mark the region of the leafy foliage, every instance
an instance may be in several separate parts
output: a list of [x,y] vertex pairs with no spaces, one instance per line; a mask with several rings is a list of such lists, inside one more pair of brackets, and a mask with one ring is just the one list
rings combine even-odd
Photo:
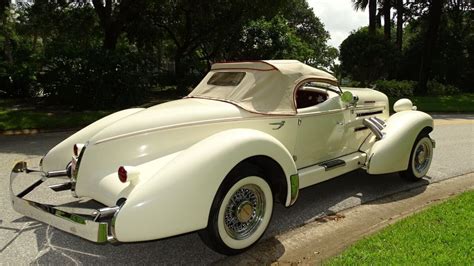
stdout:
[[[399,52],[395,61],[390,55],[392,52],[391,48],[380,47],[373,49],[376,44],[367,37],[362,37],[360,31],[365,31],[365,29],[352,33],[341,47],[341,64],[342,74],[366,85],[371,84],[377,79],[418,80],[415,93],[446,94],[458,92],[456,87],[465,92],[473,91],[474,59],[474,4],[470,1],[408,1],[396,0],[397,11],[403,16],[397,16],[397,20],[405,19],[405,27],[397,21],[397,42]],[[368,1],[354,1],[356,9],[368,6]],[[455,87],[448,87],[439,84],[451,84]],[[438,6],[441,2],[441,14]],[[398,67],[384,68],[391,65]],[[382,52],[389,55],[383,56]],[[382,72],[379,67],[383,68]],[[361,51],[361,55],[357,55]]]
[[149,92],[159,87],[176,86],[178,94],[186,94],[189,87],[195,85],[214,61],[296,58],[316,66],[331,67],[338,53],[336,49],[326,45],[329,35],[305,0],[274,1],[266,0],[251,2],[243,0],[203,1],[180,0],[156,1],[149,0],[95,1],[90,4],[75,5],[65,1],[53,1],[37,0],[31,7],[10,9],[2,19],[0,43],[0,83],[3,96],[16,97],[45,96],[51,102],[66,104],[75,108],[104,108],[124,106],[140,103]]
[[293,58],[298,60],[305,61],[312,53],[311,47],[297,36],[296,31],[290,27],[288,22],[283,16],[279,15],[268,21],[262,18],[251,22],[243,28],[241,38],[239,42],[241,49],[235,57],[241,60],[250,59],[252,60],[267,59]]
[[340,53],[341,66],[342,74],[350,77],[358,81],[361,81],[364,86],[378,79],[385,79],[391,77],[391,73],[395,72],[399,57],[399,53],[394,44],[389,41],[385,40],[383,35],[379,33],[372,35],[367,32],[364,28],[353,33],[341,44]]
[[384,93],[389,97],[396,98],[403,98],[413,96],[417,83],[414,81],[409,81],[403,80],[405,81],[391,80],[379,80],[375,81],[375,89]]
[[45,65],[45,70],[39,78],[39,83],[43,89],[43,93],[53,102],[66,103],[78,108],[113,109],[141,103],[147,92],[153,88],[158,81],[159,75],[156,70],[158,65],[152,56],[123,50],[105,52],[101,49],[82,50],[73,54],[60,53],[48,59]]

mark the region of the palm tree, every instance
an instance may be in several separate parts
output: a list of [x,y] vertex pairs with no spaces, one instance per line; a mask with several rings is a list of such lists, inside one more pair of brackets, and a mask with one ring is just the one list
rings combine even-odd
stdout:
[[391,38],[391,0],[383,0],[383,5],[382,10],[383,8],[384,24],[384,35],[386,40],[390,40]]
[[369,33],[373,35],[374,33],[375,35],[376,25],[376,20],[377,4],[377,0],[352,0],[354,9],[356,10],[360,10],[364,11],[368,6],[369,8]]
[[0,0],[0,18],[3,18],[4,13],[9,5],[10,5],[10,0]]
[[400,52],[402,50],[403,34],[403,25],[404,5],[403,0],[396,0],[397,20],[396,40],[397,47]]
[[417,94],[422,95],[426,93],[427,89],[427,84],[429,77],[429,73],[431,69],[432,61],[435,50],[435,46],[438,38],[439,28],[440,23],[444,5],[447,0],[438,0],[436,1],[432,1],[429,7],[428,22],[428,29],[426,33],[425,38],[423,53],[421,58],[420,71],[417,90]]

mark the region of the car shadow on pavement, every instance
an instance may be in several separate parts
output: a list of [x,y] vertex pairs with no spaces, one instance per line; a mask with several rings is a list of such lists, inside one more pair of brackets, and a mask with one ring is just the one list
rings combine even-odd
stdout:
[[[258,245],[242,255],[231,257],[226,257],[210,250],[202,243],[196,233],[191,233],[160,240],[135,243],[124,243],[116,245],[108,244],[95,244],[45,225],[35,228],[39,253],[33,263],[44,264],[56,264],[63,263],[83,264],[102,263],[113,264],[118,263],[123,264],[152,263],[169,264],[187,264],[232,263],[245,264],[250,255],[253,259],[253,263],[264,264],[275,261],[284,254],[285,250],[283,246],[275,237],[277,235],[320,218],[360,204],[369,202],[394,193],[415,188],[412,196],[423,192],[430,181],[424,179],[415,183],[408,182],[400,178],[397,174],[370,176],[360,169],[342,176],[302,190],[296,204],[290,208],[275,206],[273,217],[269,228]],[[262,257],[258,251],[263,251],[266,256]]]

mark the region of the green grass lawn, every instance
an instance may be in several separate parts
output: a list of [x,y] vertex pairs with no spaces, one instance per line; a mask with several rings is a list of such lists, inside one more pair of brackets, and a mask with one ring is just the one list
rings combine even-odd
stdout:
[[381,231],[358,242],[340,255],[328,261],[328,265],[438,265],[473,265],[474,261],[474,191],[470,191],[448,201],[432,207],[422,212],[400,221],[388,227]]
[[70,112],[66,111],[64,112],[50,111],[52,112],[41,111],[11,110],[0,110],[0,131],[24,129],[66,129],[83,127],[101,118],[110,113],[109,111],[96,111]]
[[[426,112],[444,112],[467,113],[474,113],[474,94],[459,94],[461,95],[443,96],[414,96],[410,98],[419,110]],[[392,111],[393,104],[397,99],[390,99],[390,108]]]

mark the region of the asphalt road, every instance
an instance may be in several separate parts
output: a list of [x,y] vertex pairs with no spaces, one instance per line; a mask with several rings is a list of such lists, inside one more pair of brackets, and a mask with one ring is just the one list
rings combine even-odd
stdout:
[[[71,133],[49,133],[26,136],[0,136],[0,264],[22,264],[26,263],[51,264],[62,264],[121,263],[206,264],[215,262],[226,263],[226,257],[213,252],[202,243],[196,233],[193,233],[157,241],[116,245],[106,244],[102,245],[91,243],[20,215],[11,208],[8,196],[9,174],[12,166],[17,161],[26,159],[33,164],[37,164],[41,156],[52,147]],[[290,208],[276,206],[272,220],[263,241],[271,241],[274,236],[300,226],[328,213],[337,212],[411,187],[429,185],[429,183],[468,173],[474,172],[474,115],[436,115],[435,130],[430,134],[437,142],[433,163],[426,179],[417,183],[409,183],[399,178],[396,174],[372,176],[365,174],[362,169],[303,190],[296,204]],[[46,187],[31,196],[45,202],[51,201],[60,202],[69,194],[54,195]]]

